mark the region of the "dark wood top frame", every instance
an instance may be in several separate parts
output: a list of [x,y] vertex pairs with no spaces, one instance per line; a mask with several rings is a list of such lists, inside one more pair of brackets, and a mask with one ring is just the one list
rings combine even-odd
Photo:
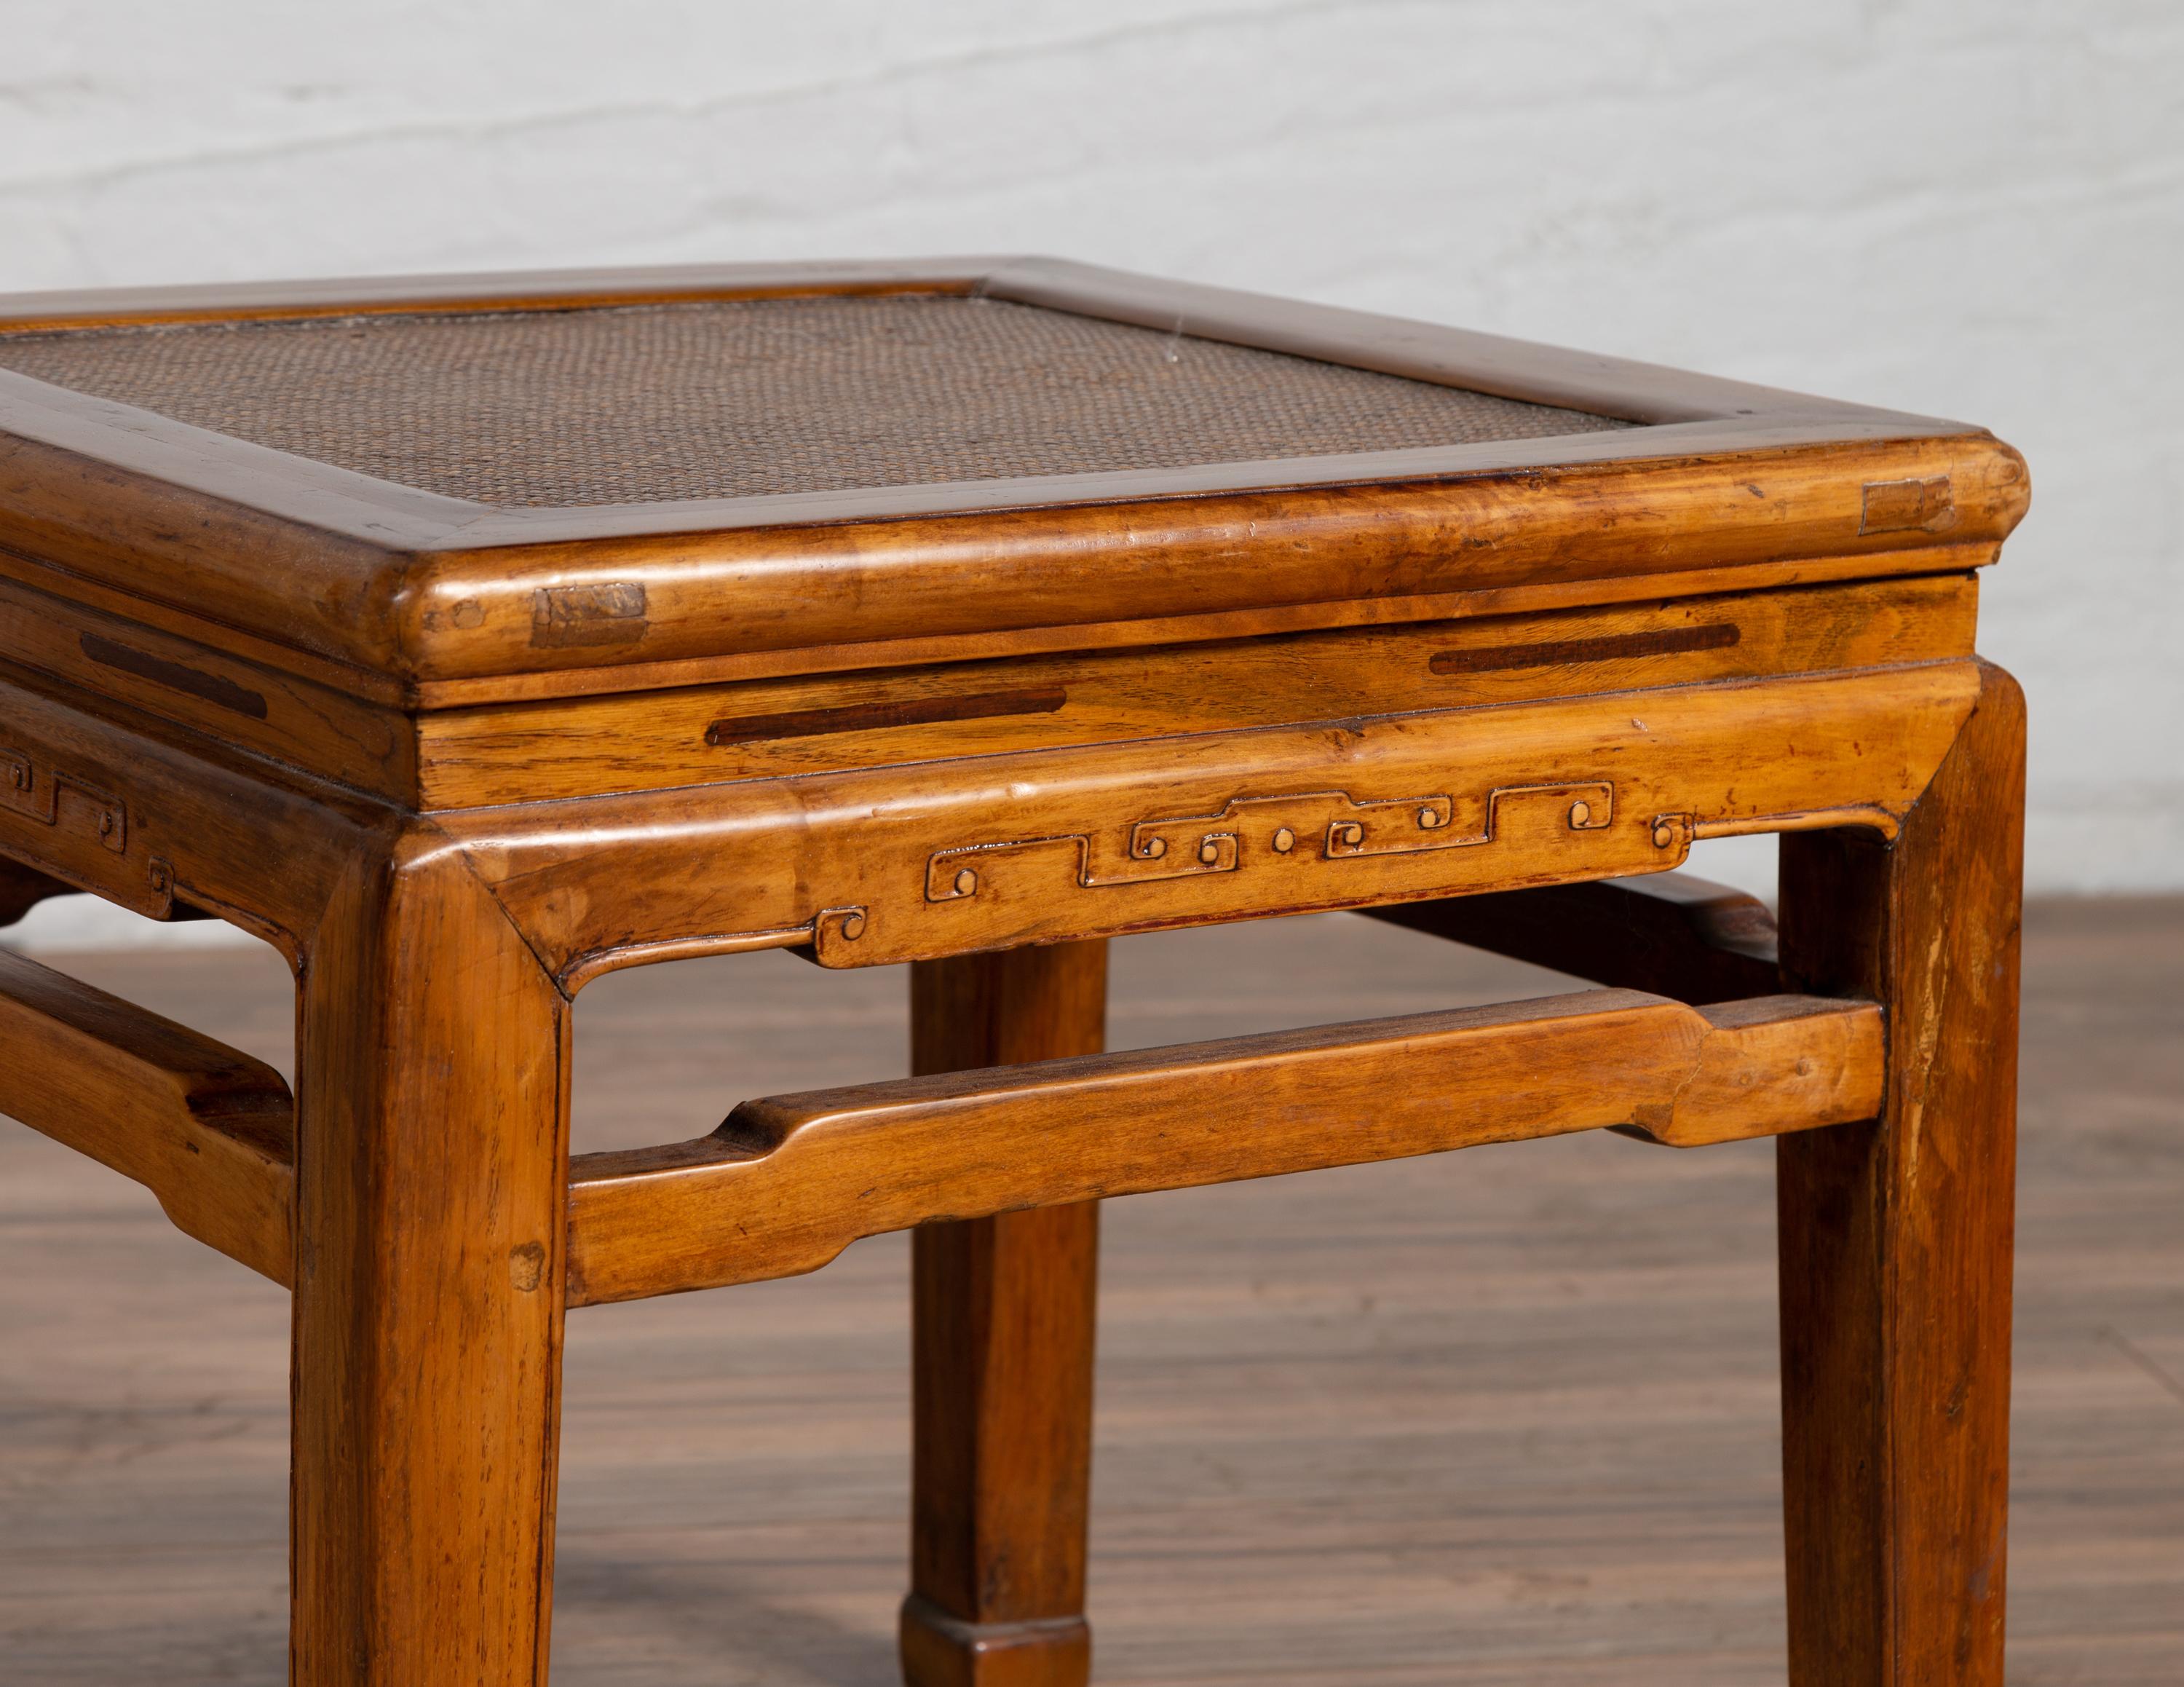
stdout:
[[[0,576],[371,702],[410,710],[1022,654],[1156,644],[1880,576],[1955,571],[1990,561],[2029,495],[2023,459],[1981,429],[1474,333],[1034,258],[426,279],[25,297],[0,302],[0,334],[75,326],[406,311],[508,310],[832,293],[977,293],[1613,416],[1641,425],[1611,431],[1439,448],[797,495],[556,509],[492,507],[390,483],[0,370]],[[610,586],[624,621],[611,644],[539,640],[536,593]]]

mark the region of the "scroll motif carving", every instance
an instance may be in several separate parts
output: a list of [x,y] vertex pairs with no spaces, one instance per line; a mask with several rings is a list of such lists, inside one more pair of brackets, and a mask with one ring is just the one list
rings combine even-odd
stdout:
[[38,770],[20,750],[0,750],[0,763],[6,773],[4,796],[11,811],[63,832],[92,840],[114,855],[125,853],[127,844],[126,810],[121,799],[64,772]]
[[1340,790],[1239,797],[1212,815],[1145,820],[1134,824],[1118,850],[1085,833],[945,849],[929,858],[924,891],[928,903],[976,897],[985,872],[1001,858],[1024,850],[1074,847],[1078,859],[1078,883],[1089,888],[1234,872],[1248,869],[1484,847],[1496,842],[1506,811],[1514,805],[1552,813],[1571,832],[1599,831],[1613,819],[1613,787],[1605,781],[1496,788],[1481,797],[1461,798],[1443,794],[1361,801]]
[[172,869],[155,858],[139,867],[131,864],[132,842],[141,860],[143,836],[133,826],[125,801],[102,786],[46,763],[14,747],[0,747],[0,822],[6,822],[4,848],[8,855],[69,885],[93,892],[154,919],[173,918],[176,899]]

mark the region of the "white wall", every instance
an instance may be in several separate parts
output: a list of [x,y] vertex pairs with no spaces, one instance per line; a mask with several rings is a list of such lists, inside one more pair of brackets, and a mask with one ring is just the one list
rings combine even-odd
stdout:
[[[0,0],[0,289],[370,271],[922,252],[1039,250],[1531,336],[1988,424],[2030,455],[2036,509],[1986,588],[1986,649],[2026,681],[2035,712],[2031,874],[2038,889],[2184,888],[2184,665],[2174,654],[2184,603],[2184,7],[2176,0],[801,0],[801,3],[262,3],[262,0]],[[30,934],[58,942],[81,930],[46,918]]]

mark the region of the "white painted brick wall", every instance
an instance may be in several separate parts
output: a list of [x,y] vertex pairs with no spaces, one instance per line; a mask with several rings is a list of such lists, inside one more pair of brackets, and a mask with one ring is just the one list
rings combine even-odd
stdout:
[[[2170,0],[804,0],[798,4],[439,1],[338,6],[248,0],[0,0],[0,289],[392,270],[954,251],[1036,250],[1494,329],[1986,423],[2027,451],[2036,509],[1986,588],[1986,649],[2027,682],[2034,719],[2031,876],[2038,889],[2184,888],[2184,665],[2174,654],[2184,612],[2184,6]],[[49,908],[26,935],[52,944],[120,932],[72,902]]]

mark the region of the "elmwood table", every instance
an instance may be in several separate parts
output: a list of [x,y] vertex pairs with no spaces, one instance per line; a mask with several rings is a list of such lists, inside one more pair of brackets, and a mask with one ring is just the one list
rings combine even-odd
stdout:
[[[151,1188],[179,1228],[293,1290],[292,1679],[305,1687],[509,1687],[544,1680],[565,1309],[809,1272],[861,1236],[915,1226],[915,1529],[903,1668],[916,1684],[1080,1684],[1097,1199],[1602,1127],[1679,1146],[1778,1137],[1791,1679],[1802,1687],[2001,1684],[2023,705],[2013,682],[1974,656],[1976,580],[2027,504],[2022,459],[1981,430],[1481,336],[1034,259],[575,274],[19,298],[0,311],[0,918],[79,890],[159,918],[223,918],[279,947],[298,980],[298,1081],[19,956],[0,957],[0,1105]],[[571,1001],[608,969],[773,946],[834,968],[911,962],[915,1077],[744,1103],[701,1141],[571,1158],[566,1124]],[[1544,961],[1606,988],[1539,1000],[1115,1055],[1100,1054],[1108,936],[1338,908]],[[1696,838],[1782,833],[1780,932],[1757,904],[1674,875]]]

